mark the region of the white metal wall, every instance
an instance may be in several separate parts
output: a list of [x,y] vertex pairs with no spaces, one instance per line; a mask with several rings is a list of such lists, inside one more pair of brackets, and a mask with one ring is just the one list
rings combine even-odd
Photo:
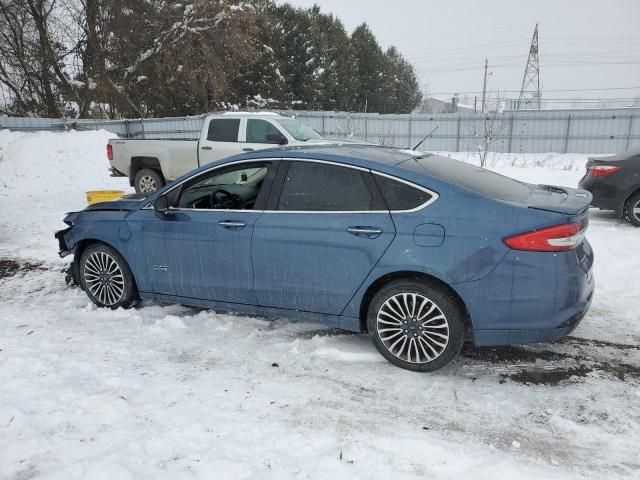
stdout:
[[[490,150],[500,152],[613,153],[640,146],[640,109],[622,109],[556,110],[530,111],[505,111],[496,117],[493,129],[496,138],[490,144]],[[341,112],[301,111],[283,112],[295,116],[329,138],[348,138],[397,147],[412,147],[429,133],[434,132],[421,146],[422,150],[447,151],[476,151],[482,142],[485,122],[490,122],[493,114],[420,114],[388,115]],[[121,120],[68,120],[25,117],[0,117],[0,128],[24,131],[46,130],[59,131],[71,129],[84,130],[106,129],[122,137],[137,138],[198,138],[205,116]]]
[[[538,152],[613,153],[640,146],[640,109],[507,111],[498,115],[493,124],[494,139],[489,147],[491,151],[534,153]],[[359,114],[341,112],[291,112],[327,137],[350,138],[399,147],[413,146],[428,134],[435,131],[420,147],[425,150],[444,151],[475,151],[482,142],[486,124],[490,124],[494,114],[419,114],[397,115]]]

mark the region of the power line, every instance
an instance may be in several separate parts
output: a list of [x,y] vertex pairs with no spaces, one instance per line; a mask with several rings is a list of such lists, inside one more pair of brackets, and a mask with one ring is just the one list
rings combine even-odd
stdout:
[[[552,63],[548,64],[545,62],[545,68],[570,67],[583,67],[609,65],[635,65],[640,64],[640,60],[638,61],[626,61],[600,62],[578,63]],[[462,65],[459,67],[441,67],[433,69],[428,69],[427,75],[459,71],[478,70],[483,67],[479,65]],[[490,65],[494,69],[511,68],[519,66],[521,64],[514,62],[508,62],[504,63]]]
[[[434,50],[429,50],[409,53],[403,52],[403,56],[408,59],[432,56],[438,56],[454,52],[469,51],[483,49],[512,48],[529,42],[530,38],[523,38],[489,43],[472,45],[468,46]],[[562,43],[563,45],[567,42],[601,41],[614,44],[626,44],[632,46],[637,45],[637,40],[627,38],[603,37],[544,37],[544,44],[553,43],[551,44]]]
[[[626,90],[630,90],[639,89],[640,91],[640,86],[635,86],[633,87],[619,87],[597,88],[569,89],[545,89],[545,92],[570,92],[603,91]],[[450,92],[440,92],[430,93],[431,95],[466,94],[479,94],[483,91],[452,91]],[[519,93],[519,90],[500,90],[501,93]]]

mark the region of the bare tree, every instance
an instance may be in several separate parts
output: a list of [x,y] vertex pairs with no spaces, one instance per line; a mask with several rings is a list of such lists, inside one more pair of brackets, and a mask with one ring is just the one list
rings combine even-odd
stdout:
[[0,0],[0,82],[4,94],[10,97],[10,107],[5,107],[7,113],[43,115],[57,117],[65,114],[86,115],[96,108],[108,116],[145,116],[149,113],[178,114],[210,108],[227,93],[230,81],[240,66],[254,61],[258,47],[254,34],[256,13],[253,0],[187,0],[181,3],[165,0]]
[[475,116],[469,116],[466,121],[468,130],[473,140],[473,144],[477,150],[481,167],[486,168],[488,159],[491,152],[495,153],[495,144],[506,127],[506,123],[502,119],[501,111],[504,103],[504,97],[497,91],[487,96],[493,97],[495,107],[491,109],[488,113],[483,113],[481,117]]
[[68,31],[68,25],[64,25],[61,2],[56,0],[0,0],[0,83],[9,94],[12,106],[9,113],[27,113],[58,117],[67,112],[64,97],[80,105],[83,103],[78,86],[72,79],[68,71],[69,62],[76,53],[76,46],[64,38]]
[[14,100],[14,108],[19,113],[30,112],[53,117],[60,115],[60,106],[57,96],[57,88],[54,68],[57,58],[56,52],[52,53],[49,43],[50,39],[46,24],[54,6],[54,2],[24,0],[26,1],[0,1],[0,81],[11,94]]

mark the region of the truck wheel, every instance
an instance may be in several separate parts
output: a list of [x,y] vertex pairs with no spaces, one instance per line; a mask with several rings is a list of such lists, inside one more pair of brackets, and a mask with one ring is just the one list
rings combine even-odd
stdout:
[[150,193],[155,191],[164,186],[165,182],[161,174],[156,169],[144,168],[137,172],[134,179],[134,186],[137,193]]
[[624,215],[625,219],[629,221],[633,225],[640,228],[640,191],[631,196],[626,202],[624,208]]

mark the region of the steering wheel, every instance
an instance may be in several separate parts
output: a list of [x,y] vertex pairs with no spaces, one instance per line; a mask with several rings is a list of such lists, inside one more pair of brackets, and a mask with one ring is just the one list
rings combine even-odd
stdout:
[[239,196],[231,193],[226,190],[222,189],[217,189],[211,193],[209,200],[212,209],[227,209],[242,208],[242,202]]

